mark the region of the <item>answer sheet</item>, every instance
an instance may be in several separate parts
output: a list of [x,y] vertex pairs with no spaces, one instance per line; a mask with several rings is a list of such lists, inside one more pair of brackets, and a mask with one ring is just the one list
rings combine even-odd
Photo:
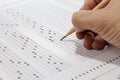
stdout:
[[[61,0],[27,0],[23,1],[13,0],[12,3],[10,2],[4,3],[6,4],[1,4],[2,6],[0,9],[0,80],[120,80],[120,49],[116,48],[117,47],[108,46],[103,50],[99,51],[93,50],[87,50],[83,47],[83,43],[82,40],[80,40],[76,39],[75,34],[72,35],[68,37],[64,40],[60,41],[61,37],[63,37],[66,31],[70,28],[71,24],[71,17],[74,10],[79,10],[79,7],[81,7],[83,3],[83,0],[65,0],[67,1]],[[12,4],[14,2],[17,4]],[[9,4],[6,6],[3,5]]]

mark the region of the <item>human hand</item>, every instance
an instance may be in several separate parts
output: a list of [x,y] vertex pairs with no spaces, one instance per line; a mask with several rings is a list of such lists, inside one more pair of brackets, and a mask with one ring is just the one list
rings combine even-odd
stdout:
[[[85,0],[85,3],[83,7],[81,8],[83,9],[87,9],[85,10],[81,10],[75,13],[74,13],[72,21],[74,26],[80,30],[82,30],[82,32],[78,32],[76,33],[78,38],[81,39],[85,38],[84,39],[84,46],[88,49],[103,49],[106,44],[109,44],[106,42],[108,42],[113,45],[119,47],[117,43],[119,41],[117,41],[119,37],[116,39],[115,40],[115,36],[116,38],[115,31],[112,37],[108,37],[111,36],[112,34],[113,33],[109,34],[111,33],[105,34],[105,33],[109,32],[114,29],[115,26],[116,28],[116,24],[118,24],[119,26],[120,23],[116,23],[117,22],[119,22],[119,11],[115,11],[119,9],[116,8],[119,8],[118,2],[119,4],[120,2],[119,0],[115,2],[112,0],[111,1],[105,8],[97,10],[91,11],[91,9],[93,9],[96,5],[94,1],[92,0]],[[106,29],[107,26],[111,27],[111,29],[109,31],[107,30]],[[102,1],[100,0],[98,2],[98,4]],[[114,9],[111,9],[111,7],[114,7]],[[116,16],[114,19],[113,16],[116,15]],[[100,28],[100,31],[97,30]],[[113,18],[114,20],[114,21],[112,20]],[[108,35],[107,36],[107,37],[104,36]],[[113,6],[116,5],[115,7]],[[111,23],[112,21],[112,25]],[[102,34],[103,32],[104,34]],[[113,38],[114,36],[114,40]]]

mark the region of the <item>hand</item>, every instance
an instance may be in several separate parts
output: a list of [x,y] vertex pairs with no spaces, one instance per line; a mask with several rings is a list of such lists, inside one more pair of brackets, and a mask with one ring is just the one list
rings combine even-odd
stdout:
[[[118,41],[120,36],[117,36],[120,34],[119,30],[120,32],[120,27],[118,25],[120,24],[119,21],[119,11],[120,13],[119,9],[119,5],[120,1],[118,0],[115,1],[111,0],[110,2],[105,8],[97,10],[92,11],[92,10],[95,6],[101,2],[101,0],[98,0],[97,3],[97,4],[93,1],[95,0],[85,0],[85,3],[83,7],[81,8],[83,9],[87,9],[85,10],[81,10],[73,14],[73,17],[72,21],[74,26],[81,31],[76,33],[78,38],[81,39],[85,38],[84,39],[84,46],[88,49],[98,49],[96,50],[102,49],[109,43],[115,46],[120,47],[120,44],[118,44],[119,41]],[[114,30],[115,32],[112,31]],[[114,16],[116,17],[113,17]],[[114,29],[115,28],[117,29]]]

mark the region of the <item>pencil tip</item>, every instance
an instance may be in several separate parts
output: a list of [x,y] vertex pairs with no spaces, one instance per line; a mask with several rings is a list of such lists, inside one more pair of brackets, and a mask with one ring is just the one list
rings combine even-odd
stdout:
[[60,41],[64,41],[62,40],[68,36],[63,36],[60,40]]

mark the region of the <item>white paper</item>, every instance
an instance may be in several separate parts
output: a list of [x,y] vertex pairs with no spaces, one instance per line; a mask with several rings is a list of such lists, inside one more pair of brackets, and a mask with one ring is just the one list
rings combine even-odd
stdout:
[[83,42],[77,39],[76,39],[74,34],[63,41],[60,41],[60,39],[64,34],[70,27],[72,25],[70,20],[71,20],[72,13],[74,8],[78,7],[74,7],[70,5],[71,3],[67,4],[67,1],[61,1],[55,0],[57,1],[51,0],[36,0],[32,1],[29,1],[23,4],[20,4],[15,6],[11,6],[0,10],[0,80],[119,80],[120,78],[120,50],[117,48],[109,46],[105,48],[105,49],[101,51],[91,50],[86,50],[83,46],[82,44]]

